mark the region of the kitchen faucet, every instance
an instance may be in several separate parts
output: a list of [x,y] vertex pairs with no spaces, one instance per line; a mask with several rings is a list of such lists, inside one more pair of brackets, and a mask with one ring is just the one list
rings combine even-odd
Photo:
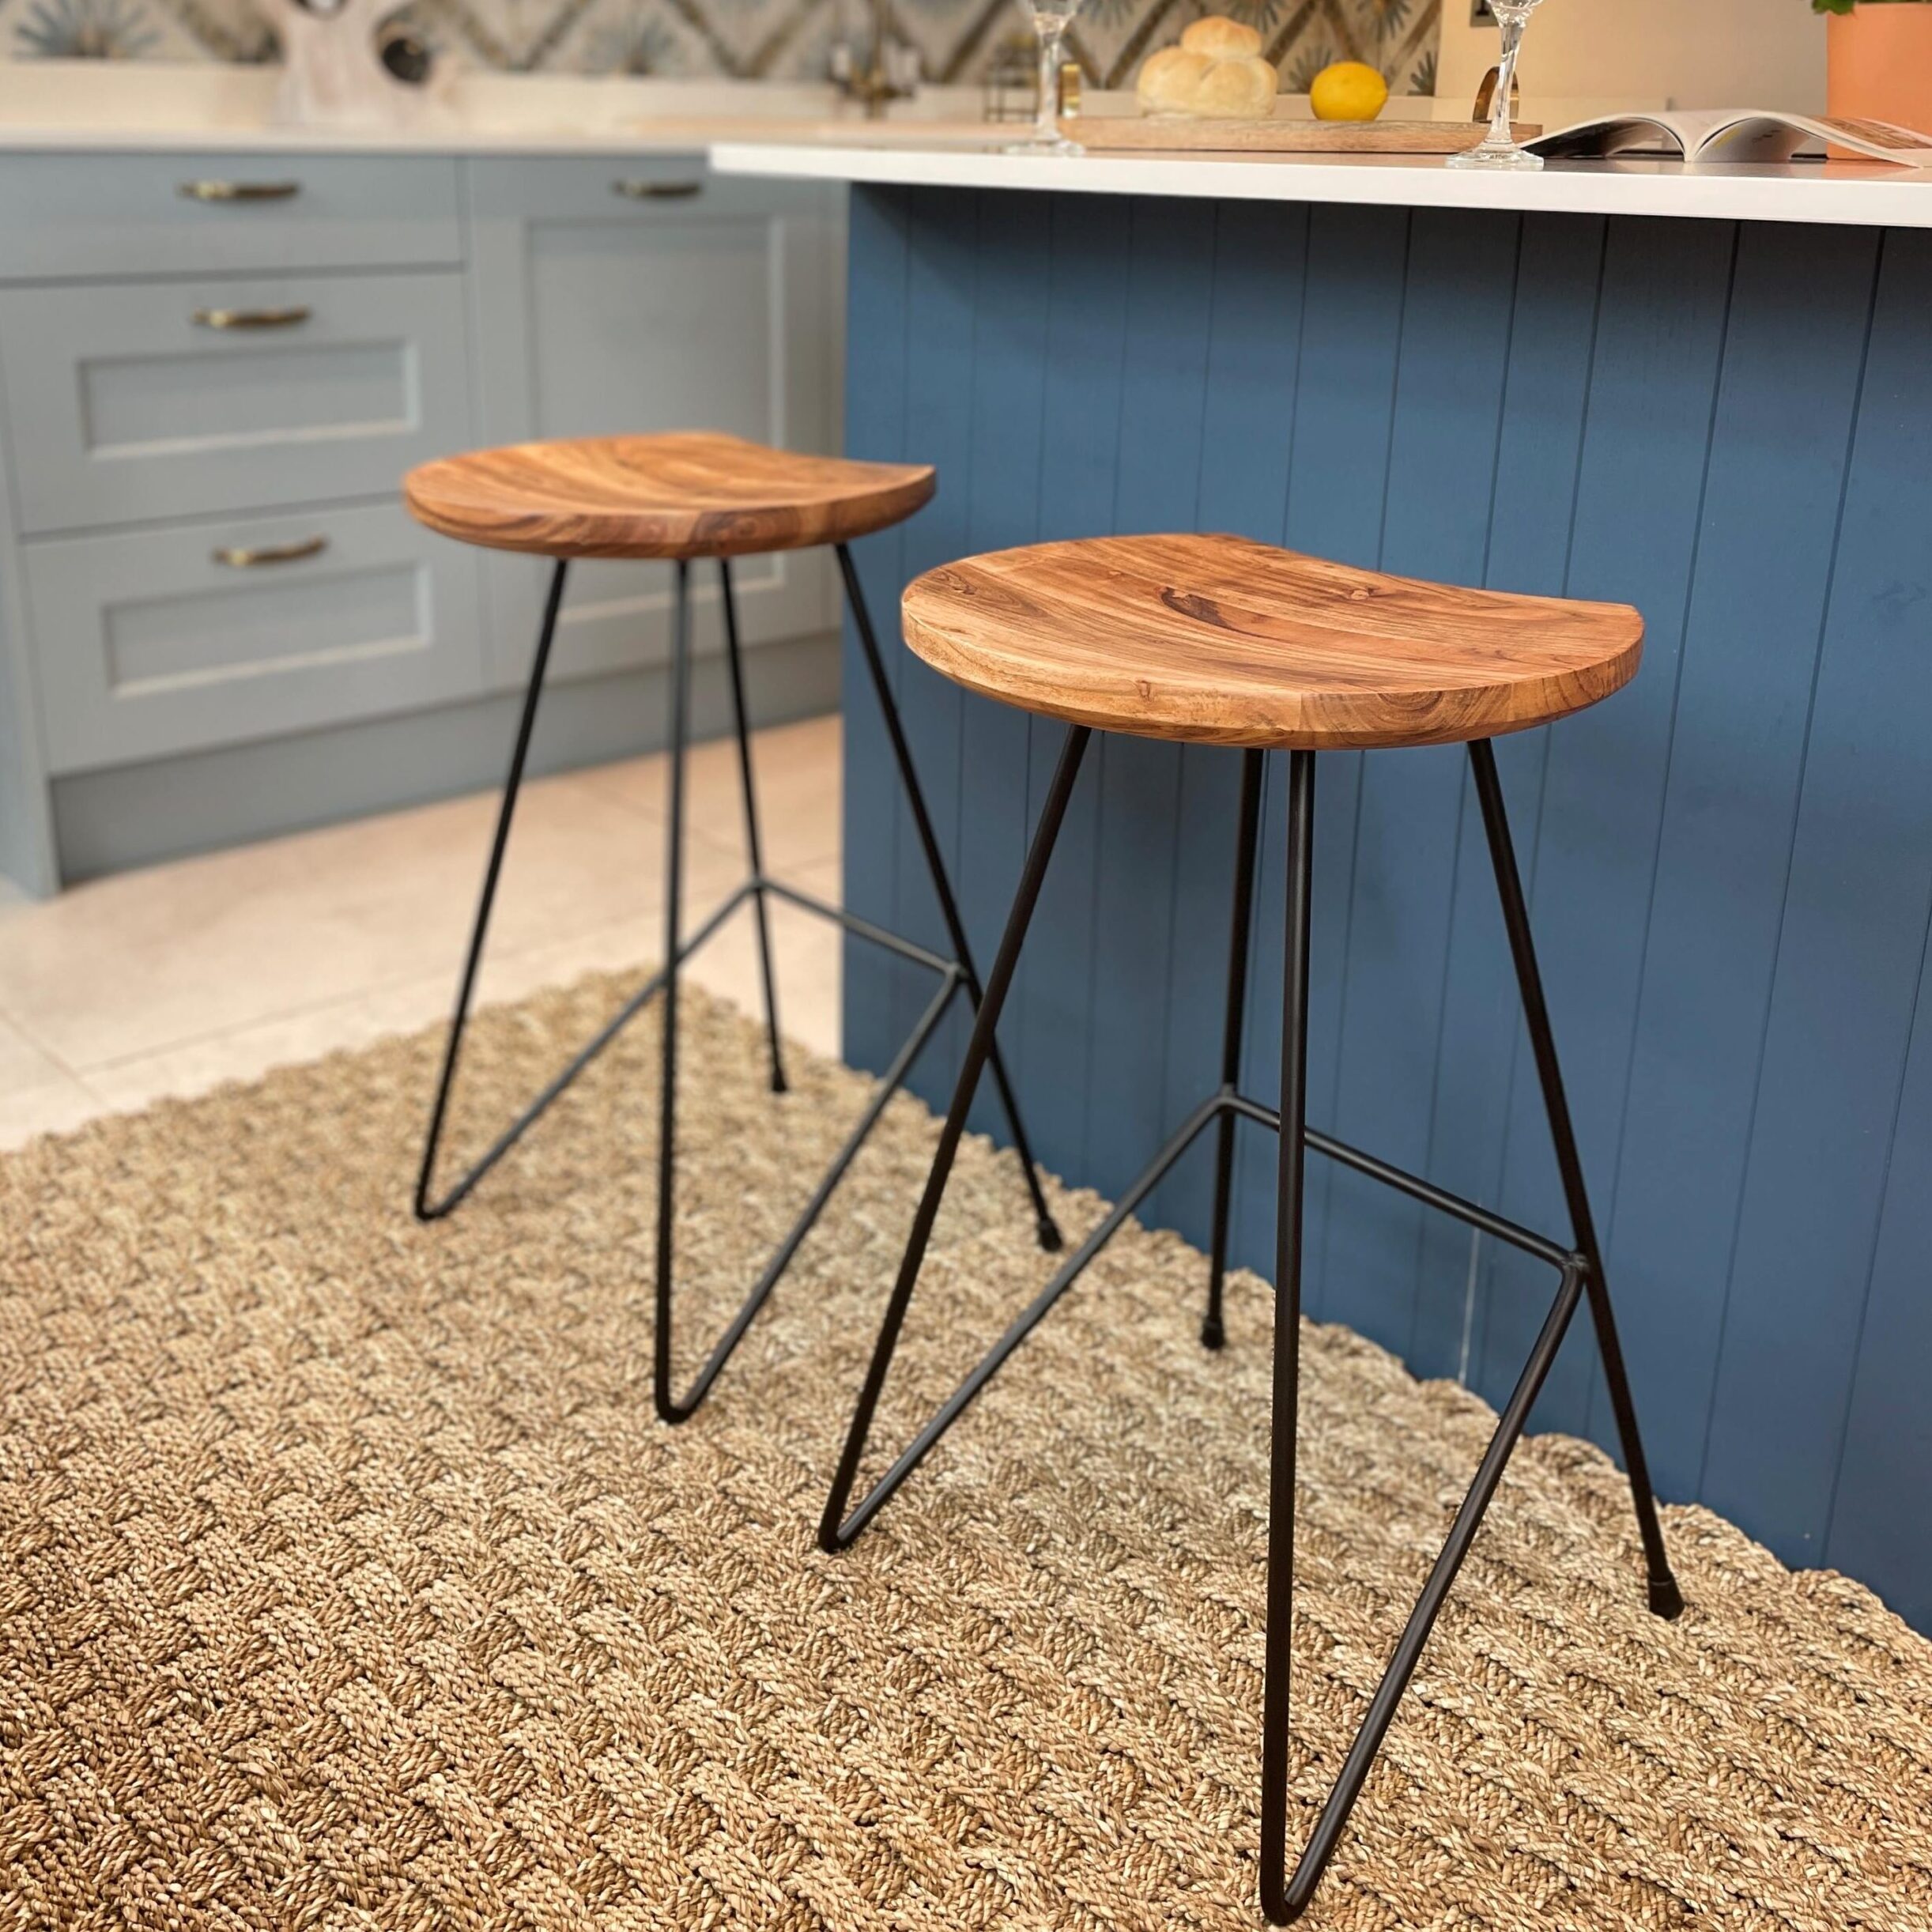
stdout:
[[893,39],[890,14],[890,0],[871,0],[872,29],[869,55],[862,69],[856,66],[850,43],[842,42],[832,50],[832,79],[844,96],[862,103],[867,119],[882,119],[891,101],[911,97],[916,90],[916,81],[900,78],[907,70],[905,63],[892,58],[896,51],[912,51]]

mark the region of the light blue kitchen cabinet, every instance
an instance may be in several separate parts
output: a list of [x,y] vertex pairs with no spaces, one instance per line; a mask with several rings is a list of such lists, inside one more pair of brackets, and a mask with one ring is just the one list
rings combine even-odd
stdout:
[[[837,203],[821,184],[737,181],[708,176],[700,155],[543,160],[481,159],[468,164],[477,425],[484,443],[692,427],[715,428],[794,449],[836,448]],[[672,578],[667,565],[592,561],[573,567],[552,675],[583,676],[662,662],[667,647]],[[735,568],[745,636],[756,644],[830,629],[837,621],[832,573],[817,553],[744,559]],[[526,676],[548,564],[500,554],[485,560],[493,677],[507,686]],[[715,623],[700,616],[699,648],[715,647]],[[712,572],[700,572],[702,598],[714,601]]]
[[475,572],[467,556],[418,526],[398,503],[390,500],[193,522],[39,541],[25,547],[28,602],[34,636],[58,643],[40,654],[40,696],[48,768],[55,775],[319,727],[474,696],[482,685]]
[[194,153],[164,154],[49,153],[0,155],[0,281],[458,264],[462,258],[457,160],[439,156]]
[[28,534],[259,506],[390,494],[409,466],[462,447],[469,436],[462,276],[447,270],[428,274],[196,277],[117,285],[108,301],[96,285],[64,285],[0,290],[8,419],[23,456],[17,471],[21,526]]
[[[504,158],[297,153],[6,155],[0,168],[0,869],[36,892],[85,873],[496,780],[508,732],[505,696],[526,674],[545,564],[466,549],[415,526],[399,502],[402,474],[427,458],[490,442],[703,425],[806,449],[836,449],[843,195],[829,187],[712,180],[696,154]],[[670,585],[668,565],[579,565],[553,674],[616,681],[552,708],[543,758],[553,764],[657,741]],[[738,575],[747,640],[801,649],[754,684],[753,708],[791,716],[836,701],[836,590],[822,557],[747,559]],[[301,737],[300,806],[264,782],[287,761],[262,749]],[[699,649],[715,650],[715,579],[704,572]],[[426,751],[419,764],[395,751],[413,717]]]

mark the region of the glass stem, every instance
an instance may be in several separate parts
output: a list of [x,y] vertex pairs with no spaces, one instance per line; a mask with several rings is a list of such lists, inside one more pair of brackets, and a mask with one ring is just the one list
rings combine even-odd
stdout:
[[1064,24],[1057,19],[1036,18],[1035,23],[1039,41],[1039,89],[1036,128],[1036,139],[1043,143],[1055,142],[1060,138],[1058,115],[1059,70],[1061,65]]
[[1490,126],[1485,145],[1491,149],[1513,147],[1511,101],[1519,54],[1526,24],[1525,16],[1514,10],[1496,8],[1502,49]]

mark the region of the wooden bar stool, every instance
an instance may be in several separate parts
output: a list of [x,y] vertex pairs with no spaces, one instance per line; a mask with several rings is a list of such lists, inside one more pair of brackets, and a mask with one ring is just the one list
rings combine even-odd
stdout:
[[[405,479],[406,501],[419,522],[461,541],[549,557],[554,564],[413,1196],[418,1219],[436,1220],[453,1210],[637,1012],[665,994],[657,1211],[654,1404],[662,1421],[677,1424],[695,1413],[957,992],[978,1008],[982,992],[847,545],[913,514],[934,494],[934,470],[796,455],[708,432],[532,443],[470,453],[422,465]],[[443,1194],[433,1194],[433,1171],[571,560],[583,557],[670,560],[675,565],[676,595],[670,688],[669,799],[663,964]],[[671,1352],[678,977],[681,967],[749,899],[756,916],[773,1092],[785,1092],[767,908],[775,896],[935,972],[938,988],[817,1187],[681,1398],[673,1387]],[[945,958],[766,874],[762,862],[730,558],[826,545],[836,549],[851,610],[953,949]],[[685,770],[689,724],[690,563],[717,560],[750,874],[686,939],[680,930]],[[1043,1248],[1060,1247],[1003,1066],[991,1055]]]
[[[904,596],[904,634],[919,656],[968,689],[1070,724],[820,1526],[826,1551],[847,1547],[1196,1138],[1213,1125],[1218,1138],[1205,1342],[1220,1346],[1234,1124],[1245,1119],[1280,1132],[1262,1760],[1262,1906],[1277,1924],[1299,1917],[1315,1889],[1579,1300],[1588,1300],[1636,1505],[1653,1611],[1673,1618],[1682,1608],[1659,1528],[1544,998],[1490,738],[1565,716],[1611,694],[1636,672],[1643,622],[1632,608],[1458,589],[1343,567],[1231,536],[1170,535],[1050,544],[975,557],[919,577]],[[1089,740],[1095,730],[1243,748],[1221,1081],[849,1515],[857,1470],[975,1090]],[[1304,1149],[1311,1149],[1547,1262],[1559,1278],[1550,1311],[1298,1865],[1288,1874],[1290,1644]],[[1315,754],[1325,749],[1410,746],[1466,741],[1567,1202],[1569,1239],[1548,1238],[1306,1126],[1306,1055]],[[1265,751],[1289,752],[1281,1102],[1277,1112],[1237,1091]]]

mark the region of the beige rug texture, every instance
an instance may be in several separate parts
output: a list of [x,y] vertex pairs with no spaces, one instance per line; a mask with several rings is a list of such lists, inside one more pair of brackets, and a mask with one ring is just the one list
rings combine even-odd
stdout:
[[[930,1116],[902,1100],[696,1421],[663,1428],[648,1400],[655,1026],[642,1021],[451,1222],[418,1228],[407,1202],[440,1036],[397,1041],[36,1144],[0,1164],[0,1927],[364,1928],[1232,1928],[1254,1926],[1270,1300],[1258,1281],[1234,1281],[1225,1353],[1196,1344],[1205,1263],[1176,1238],[1128,1228],[851,1553],[818,1554],[811,1530],[932,1145]],[[1336,1928],[1932,1928],[1932,1650],[1854,1582],[1781,1565],[1707,1511],[1674,1507],[1666,1523],[1690,1608],[1674,1627],[1650,1617],[1623,1481],[1594,1447],[1545,1436],[1519,1451],[1307,1923]],[[1310,1825],[1491,1428],[1488,1409],[1338,1328],[1311,1328],[1306,1342],[1295,1650],[1296,1841]],[[769,1096],[754,1029],[697,994],[688,996],[680,1359],[692,1364],[862,1104],[859,1077],[798,1055],[798,1090]],[[1045,1274],[1010,1161],[968,1144],[874,1440],[894,1447]],[[598,979],[483,1017],[460,1096],[459,1147],[475,1147],[615,1002],[614,982]],[[1091,1225],[1100,1202],[1064,1194],[1069,1228]]]

